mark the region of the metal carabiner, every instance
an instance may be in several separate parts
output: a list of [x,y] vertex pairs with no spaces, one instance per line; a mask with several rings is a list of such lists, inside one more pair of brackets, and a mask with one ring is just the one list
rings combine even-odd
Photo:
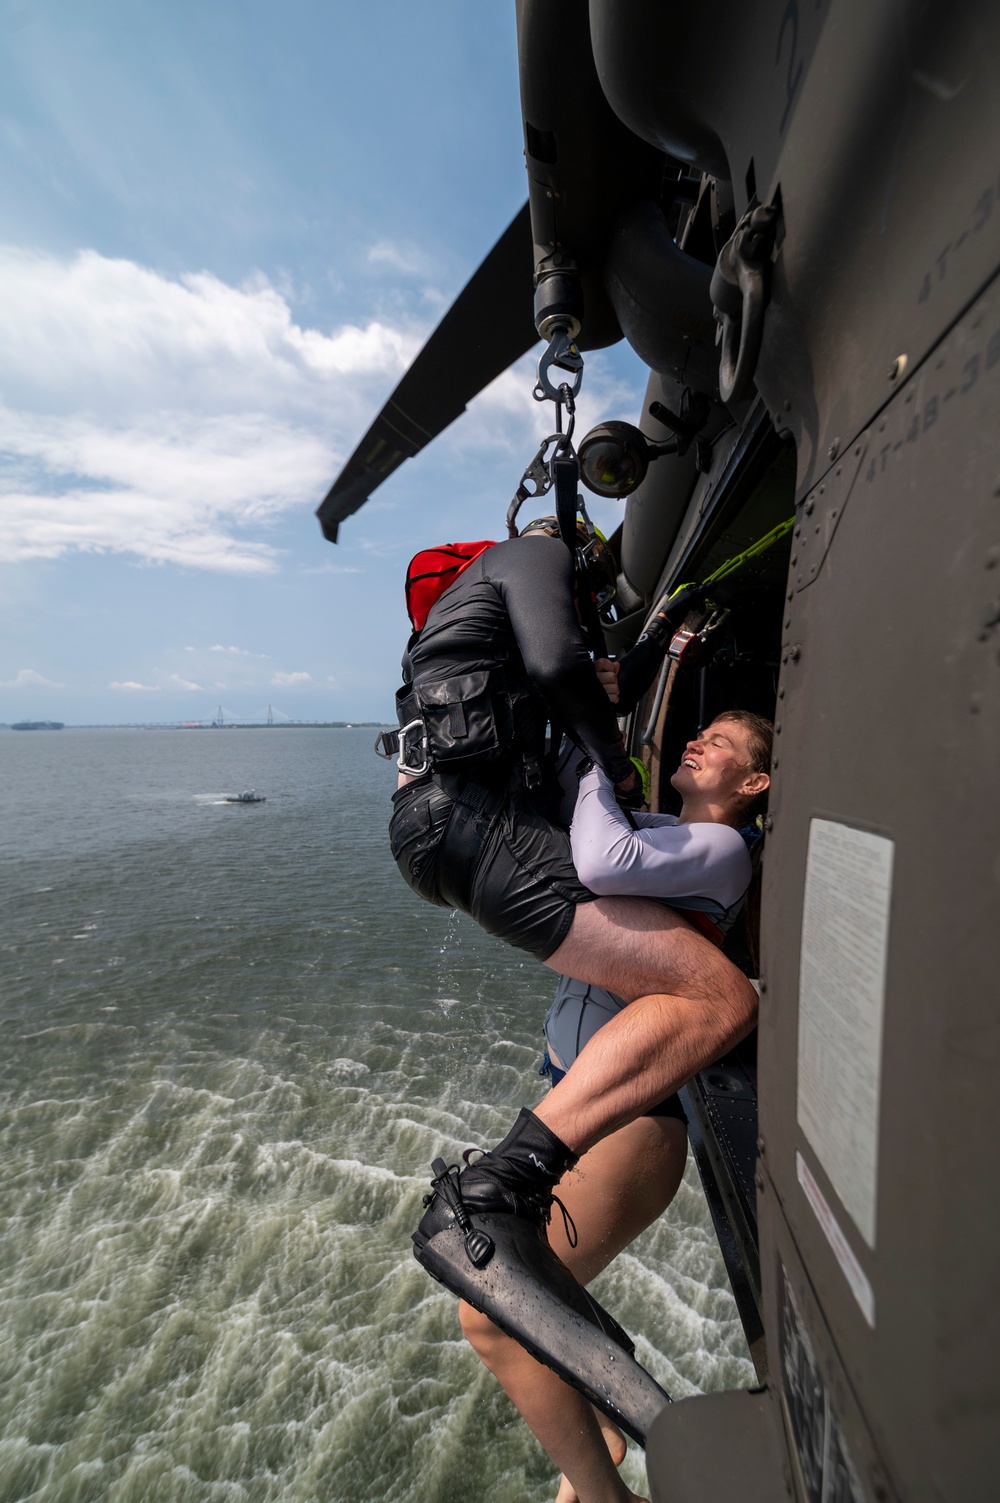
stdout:
[[731,613],[730,608],[715,608],[696,634],[703,644],[707,637],[722,626]]
[[[536,401],[551,400],[558,403],[566,400],[560,393],[565,389],[569,389],[572,399],[579,393],[583,372],[583,358],[574,340],[563,330],[556,330],[538,360],[536,384],[532,392]],[[564,382],[557,388],[548,375],[553,366],[571,376],[571,382]]]
[[[575,399],[580,389],[583,372],[583,358],[567,327],[563,323],[554,329],[538,362],[536,384],[532,393],[536,401],[552,400],[556,407],[556,431],[543,440],[524,472],[507,512],[506,521],[509,538],[517,537],[516,517],[525,500],[538,497],[548,492],[556,482],[557,460],[576,458],[572,443],[575,426]],[[551,373],[555,370],[569,378],[555,385]],[[566,431],[562,431],[564,408],[566,416]]]
[[[559,388],[559,397],[556,404],[556,427],[559,440],[557,452],[564,453],[572,450],[572,441],[575,428],[575,399],[573,391],[568,383],[562,383]],[[562,424],[564,406],[567,419],[565,433]]]
[[[431,767],[426,732],[422,718],[418,717],[399,729],[399,754],[396,765],[400,772],[414,776],[423,776]],[[410,765],[407,759],[409,755],[406,743],[407,735],[418,729],[420,733],[419,747],[424,761],[418,766]]]
[[526,489],[526,497],[537,497],[546,493],[552,486],[551,460],[546,453],[551,445],[558,449],[564,441],[561,433],[554,433],[545,438],[524,472],[519,489],[532,485],[534,489]]
[[507,512],[506,521],[509,538],[517,536],[516,519],[521,506],[525,500],[539,497],[547,493],[553,483],[551,460],[547,457],[550,446],[554,446],[554,454],[565,441],[564,435],[558,432],[545,438],[526,468]]

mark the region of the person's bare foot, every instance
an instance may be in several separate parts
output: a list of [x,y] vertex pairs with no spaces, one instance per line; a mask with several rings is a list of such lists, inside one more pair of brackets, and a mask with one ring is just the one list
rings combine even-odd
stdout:
[[575,1489],[564,1474],[560,1474],[559,1487],[556,1496],[555,1503],[579,1503],[578,1495]]
[[[594,1411],[615,1467],[620,1467],[627,1453],[627,1442],[625,1436],[615,1423],[600,1411]],[[561,1475],[555,1503],[579,1503],[578,1493],[565,1476]],[[639,1503],[647,1503],[630,1492],[629,1499]]]
[[[557,1496],[556,1503],[578,1503],[578,1496],[575,1490],[565,1477],[561,1475],[560,1486]],[[626,1488],[624,1490],[626,1503],[650,1503],[648,1500]]]

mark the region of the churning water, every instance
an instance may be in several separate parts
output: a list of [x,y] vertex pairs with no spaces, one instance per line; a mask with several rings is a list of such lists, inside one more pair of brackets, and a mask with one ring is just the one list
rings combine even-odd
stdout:
[[[44,1503],[314,1500],[318,1503],[533,1503],[553,1496],[554,1472],[494,1382],[460,1340],[454,1301],[419,1270],[408,1249],[432,1157],[502,1136],[518,1106],[538,1099],[539,1028],[554,982],[543,968],[409,894],[388,856],[385,834],[392,771],[371,755],[372,731],[273,728],[268,730],[3,734],[0,748],[4,825],[0,1114],[0,1499]],[[594,1287],[637,1339],[639,1357],[674,1395],[751,1383],[754,1377],[691,1163],[676,1204]],[[226,806],[220,796],[253,785],[268,795],[264,805]],[[642,1456],[632,1454],[625,1477],[639,1487]]]

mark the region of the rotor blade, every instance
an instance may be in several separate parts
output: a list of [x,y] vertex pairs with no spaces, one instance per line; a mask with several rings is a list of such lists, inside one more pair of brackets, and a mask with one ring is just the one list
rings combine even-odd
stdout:
[[317,512],[325,538],[336,543],[339,523],[360,508],[375,489],[406,460],[413,456],[461,415],[468,402],[539,340],[533,324],[533,253],[529,211],[526,204],[481,264],[414,361],[340,473]]

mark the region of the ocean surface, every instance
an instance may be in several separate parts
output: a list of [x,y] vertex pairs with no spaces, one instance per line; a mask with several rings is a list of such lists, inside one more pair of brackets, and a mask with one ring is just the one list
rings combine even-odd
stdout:
[[[0,1503],[315,1501],[325,1503],[538,1503],[555,1495],[555,1471],[460,1336],[454,1301],[421,1271],[408,1250],[433,1156],[498,1139],[519,1107],[539,1099],[540,1026],[554,983],[544,968],[410,894],[391,863],[384,834],[394,771],[371,754],[369,729],[0,732],[3,857],[0,880]],[[674,1206],[593,1287],[637,1340],[638,1356],[674,1396],[753,1383],[753,1372],[692,1162]],[[253,786],[268,796],[262,806],[226,806],[222,794]],[[644,1486],[641,1451],[625,1461],[630,1486]]]

